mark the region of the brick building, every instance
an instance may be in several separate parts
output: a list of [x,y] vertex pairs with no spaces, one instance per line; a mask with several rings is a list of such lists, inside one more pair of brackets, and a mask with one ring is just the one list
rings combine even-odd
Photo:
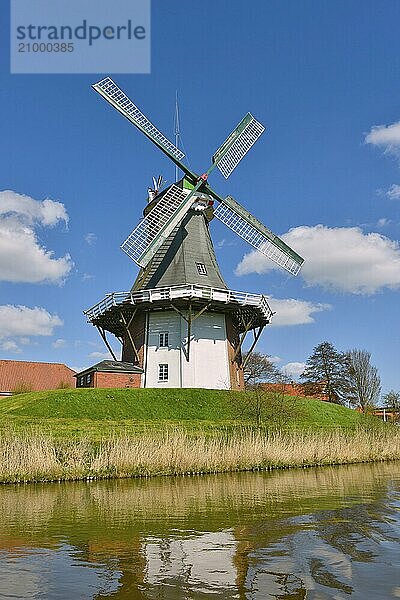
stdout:
[[53,363],[9,360],[0,360],[0,396],[10,396],[16,391],[38,391],[54,389],[62,387],[75,387],[75,382],[74,377],[76,372],[64,364],[58,363]]
[[[300,397],[306,397],[311,395],[308,389],[306,384],[293,382],[284,384],[278,383],[265,383],[261,384],[261,388],[266,391],[279,393],[283,393],[286,395]],[[313,392],[312,396],[323,401],[328,401],[329,399],[325,389],[325,385],[322,381],[320,384],[313,384]]]
[[118,361],[104,360],[76,374],[75,375],[77,388],[139,388],[141,385],[141,377],[144,370],[130,363]]

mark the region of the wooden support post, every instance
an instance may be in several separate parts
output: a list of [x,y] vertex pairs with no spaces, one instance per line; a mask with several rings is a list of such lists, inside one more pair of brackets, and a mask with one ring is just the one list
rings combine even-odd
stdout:
[[105,330],[101,328],[102,327],[96,325],[96,327],[100,334],[107,348],[115,361],[117,361],[117,359],[107,339],[106,335]]
[[133,312],[130,318],[128,323],[127,324],[126,326],[129,330],[130,325],[132,324],[133,320],[136,315],[138,309],[136,308],[138,307],[136,307]]
[[209,307],[211,303],[210,301],[208,304],[203,307],[200,311],[193,316],[192,321],[192,322],[194,321],[206,311]]
[[239,340],[239,343],[236,349],[233,357],[231,361],[233,363],[234,363],[241,349],[243,343],[249,330],[251,329],[251,326],[253,322],[253,318],[252,320],[248,322],[245,326],[245,329],[241,336]]
[[[124,312],[120,312],[121,318],[121,320],[124,325],[130,341],[132,346],[133,351],[138,365],[140,361],[138,352],[132,336],[130,331],[128,327],[128,324],[123,313]],[[129,326],[131,324],[134,316],[135,316],[136,312],[137,309],[135,309],[134,313],[129,322]]]
[[211,303],[209,302],[193,316],[192,313],[192,306],[189,302],[188,315],[187,317],[185,314],[172,304],[171,305],[172,308],[186,321],[188,325],[187,330],[187,337],[188,341],[187,345],[186,358],[187,362],[189,362],[190,354],[190,345],[191,329],[192,323],[208,309]]
[[181,311],[175,306],[171,303],[171,307],[186,321],[187,321],[187,318],[182,311]]
[[[192,317],[192,322],[195,320],[208,309],[211,303],[212,302],[208,302],[200,311],[193,316]],[[172,303],[171,306],[187,323],[188,319],[187,316],[175,306]]]
[[243,370],[244,370],[259,339],[265,327],[265,325],[261,325],[263,326],[260,326],[257,333],[255,334],[253,342],[247,354],[242,366]]
[[190,348],[191,334],[192,316],[191,307],[191,303],[189,303],[188,317],[187,322],[188,325],[187,330],[187,347],[186,358],[187,362],[189,362],[190,356]]

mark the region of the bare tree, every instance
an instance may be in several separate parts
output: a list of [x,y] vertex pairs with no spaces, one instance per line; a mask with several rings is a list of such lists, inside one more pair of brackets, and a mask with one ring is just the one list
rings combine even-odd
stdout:
[[365,412],[367,408],[375,405],[379,397],[381,389],[381,381],[378,370],[375,366],[371,364],[371,353],[365,350],[353,349],[346,353],[348,364],[348,399],[350,403],[361,408]]
[[[254,422],[259,427],[264,423],[275,426],[283,420],[290,419],[286,413],[288,409],[285,394],[285,386],[288,382],[286,377],[276,366],[271,360],[269,356],[254,351],[249,357],[246,362],[247,354],[243,357],[246,364],[244,371],[245,386],[247,390],[251,390],[253,393],[247,397],[247,401],[243,403],[243,398],[241,395],[238,407],[241,412],[241,416]],[[264,389],[264,384],[274,384],[268,389]]]
[[394,418],[396,421],[400,421],[400,392],[396,392],[395,390],[391,390],[382,396],[383,403],[385,408],[393,412]]
[[262,382],[275,382],[281,379],[281,374],[279,370],[271,361],[269,356],[254,351],[247,360],[247,354],[244,354],[243,359],[246,363],[244,371],[244,379],[246,388],[251,388]]
[[269,371],[269,382],[263,382],[271,384],[266,386],[261,381],[250,386],[251,393],[246,394],[244,397],[242,393],[236,395],[235,399],[239,417],[243,419],[251,422],[259,428],[265,426],[272,428],[283,428],[288,422],[293,421],[298,413],[298,409],[295,396],[291,396],[287,394],[287,388],[289,381],[285,375],[276,368],[273,374]]
[[396,392],[395,390],[390,390],[390,391],[383,395],[382,398],[385,408],[393,409],[399,411],[400,409],[400,392]]

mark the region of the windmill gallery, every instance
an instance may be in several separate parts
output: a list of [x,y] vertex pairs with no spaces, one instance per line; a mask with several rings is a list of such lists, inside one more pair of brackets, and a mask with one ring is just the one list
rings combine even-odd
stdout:
[[95,326],[118,364],[107,337],[107,332],[113,335],[122,343],[122,368],[127,362],[140,375],[140,387],[208,388],[217,389],[243,389],[243,363],[241,351],[247,334],[252,334],[249,354],[253,350],[264,328],[274,316],[264,295],[229,290],[220,272],[209,231],[210,222],[216,218],[264,255],[295,276],[299,271],[304,260],[230,196],[223,198],[209,186],[208,178],[215,167],[227,178],[264,131],[263,127],[249,112],[214,155],[210,167],[200,176],[181,163],[185,155],[157,129],[108,76],[93,86],[96,91],[168,156],[184,174],[182,179],[162,190],[162,180],[154,181],[154,189],[150,189],[143,218],[120,247],[141,269],[130,291],[109,293],[99,302],[85,312],[88,322]]

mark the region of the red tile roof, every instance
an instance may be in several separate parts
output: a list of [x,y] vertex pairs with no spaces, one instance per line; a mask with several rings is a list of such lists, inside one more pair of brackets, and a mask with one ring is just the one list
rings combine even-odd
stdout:
[[11,392],[23,384],[32,391],[36,391],[59,388],[61,384],[67,384],[75,388],[74,371],[65,365],[58,363],[50,363],[8,360],[0,360],[0,395]]
[[[282,392],[287,395],[301,397],[308,396],[307,390],[307,386],[305,384],[292,382],[288,384],[272,383],[267,383],[261,384],[261,388],[266,391],[277,392]],[[324,390],[325,386],[323,382],[319,384],[314,384],[317,389],[318,393],[314,393],[315,398],[325,401],[327,401],[328,397]]]

